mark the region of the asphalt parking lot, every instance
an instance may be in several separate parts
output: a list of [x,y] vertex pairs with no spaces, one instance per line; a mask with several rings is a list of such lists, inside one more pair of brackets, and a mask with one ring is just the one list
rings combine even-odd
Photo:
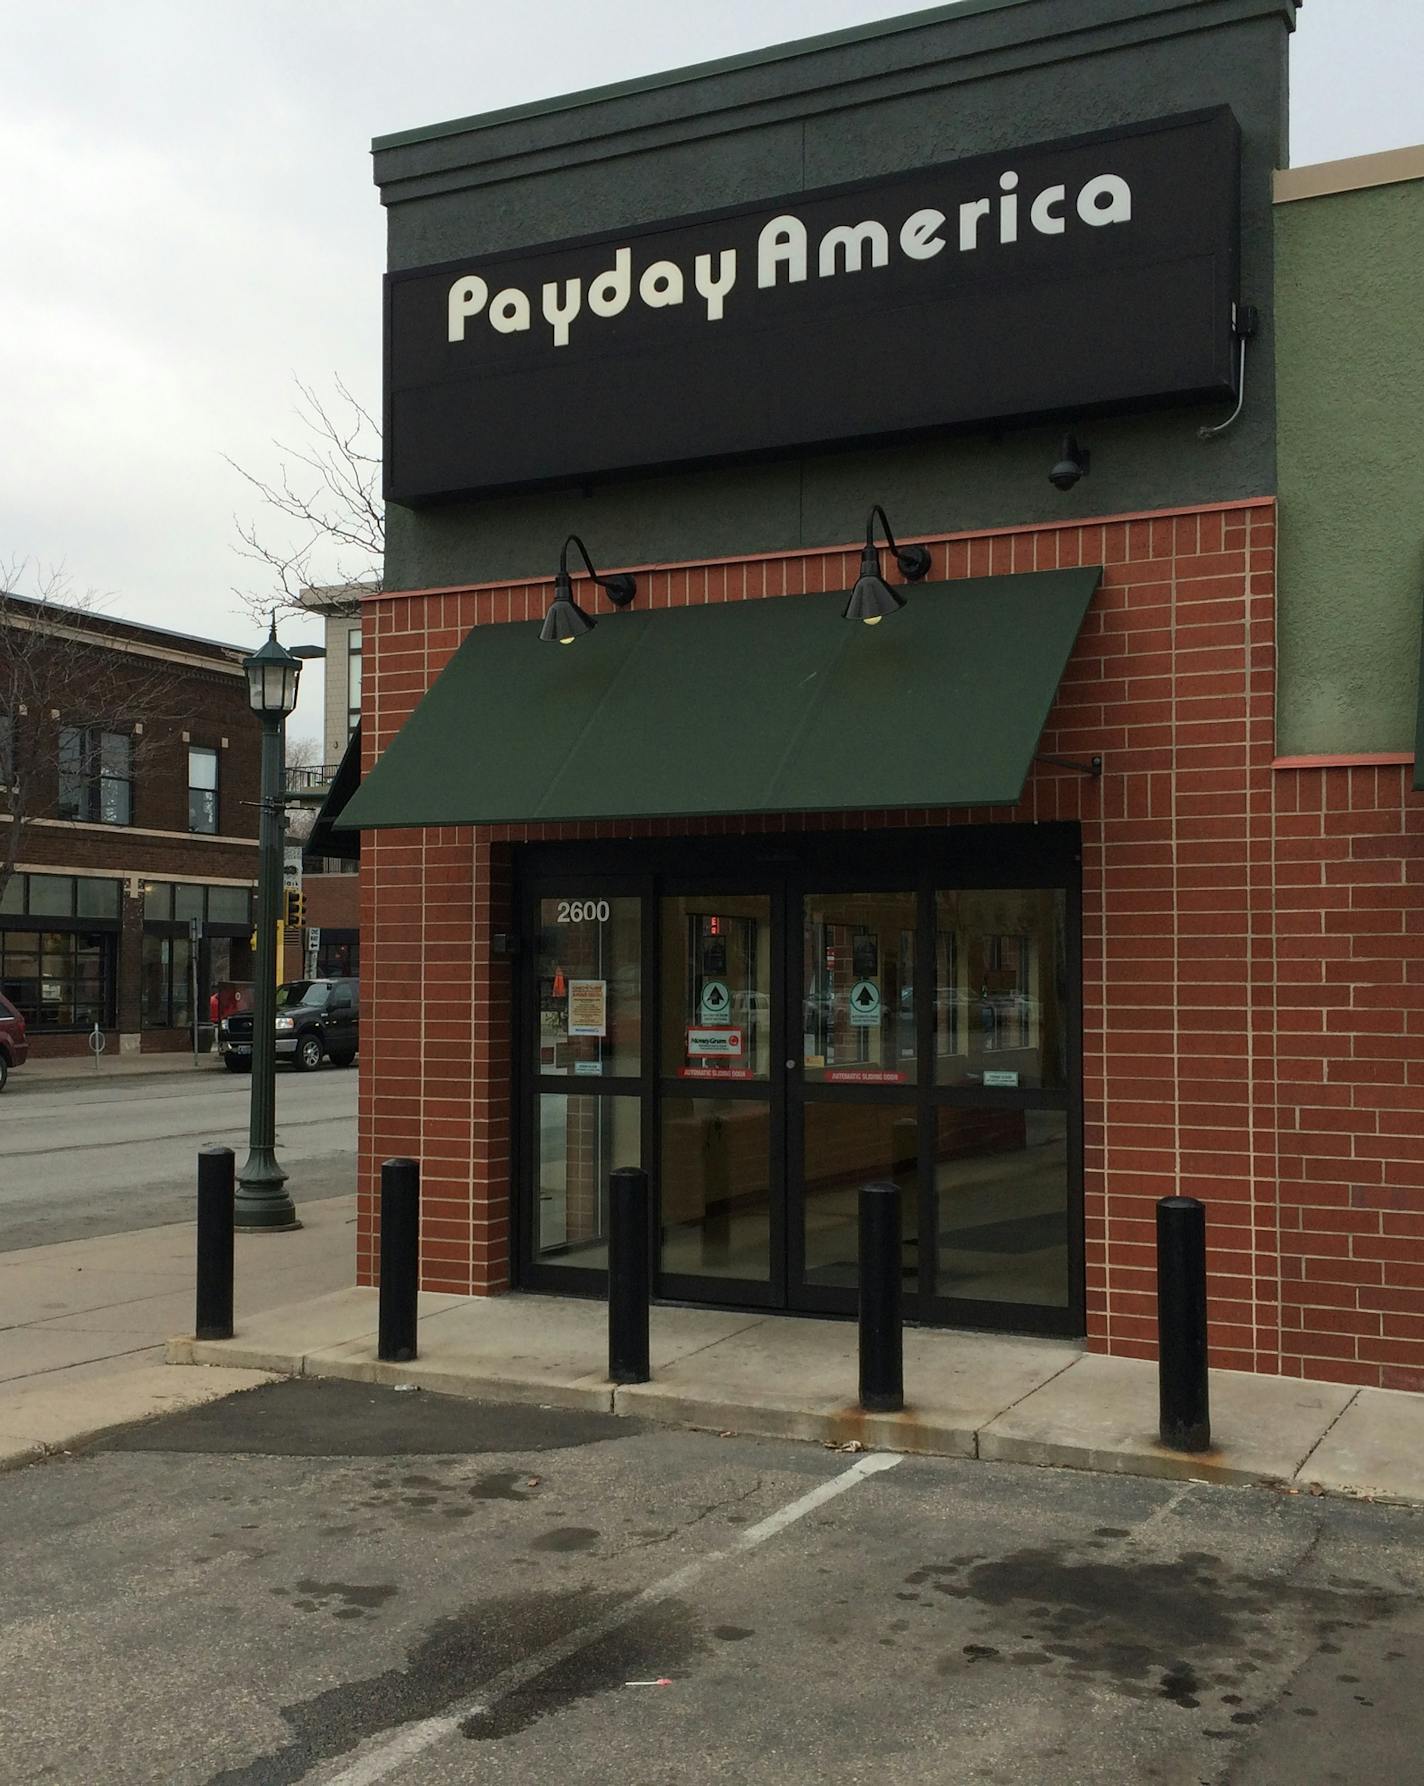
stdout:
[[1424,1720],[1415,1685],[1424,1656],[1420,1514],[1367,1504],[974,1463],[834,1453],[817,1447],[639,1427],[629,1418],[481,1405],[389,1388],[304,1380],[272,1385],[0,1478],[7,1565],[0,1580],[0,1776],[18,1782],[417,1786],[496,1776],[503,1782],[895,1781],[1226,1783],[1243,1786],[1417,1779]]

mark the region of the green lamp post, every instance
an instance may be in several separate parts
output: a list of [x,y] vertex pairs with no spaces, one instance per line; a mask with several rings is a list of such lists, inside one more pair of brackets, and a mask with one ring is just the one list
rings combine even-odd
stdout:
[[283,792],[285,724],[296,703],[302,661],[277,642],[274,615],[268,640],[244,661],[250,705],[262,724],[258,895],[248,1158],[236,1178],[235,1225],[239,1230],[292,1231],[301,1227],[275,1155],[276,940],[282,884],[282,847],[285,819]]

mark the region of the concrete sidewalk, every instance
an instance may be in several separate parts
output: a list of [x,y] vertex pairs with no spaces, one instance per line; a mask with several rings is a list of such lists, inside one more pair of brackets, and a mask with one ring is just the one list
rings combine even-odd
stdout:
[[[163,1366],[164,1341],[175,1329],[192,1326],[195,1288],[195,1225],[185,1222],[0,1254],[0,1469],[73,1446],[103,1431],[270,1379],[241,1367],[181,1376]],[[236,1237],[235,1299],[246,1315],[320,1298],[352,1278],[355,1197],[345,1196],[302,1204],[302,1230],[283,1234],[240,1234]]]
[[96,1070],[92,1057],[66,1056],[36,1059],[32,1054],[23,1066],[13,1069],[4,1098],[22,1095],[27,1088],[52,1090],[68,1084],[93,1085],[118,1078],[171,1077],[223,1072],[221,1057],[214,1051],[197,1057],[196,1064],[190,1053],[154,1054],[122,1056],[105,1052]]
[[1212,1373],[1213,1451],[1199,1456],[1167,1451],[1156,1442],[1157,1375],[1151,1363],[1084,1354],[1071,1344],[939,1330],[908,1329],[905,1341],[906,1412],[871,1416],[856,1407],[857,1331],[853,1323],[661,1307],[652,1312],[652,1382],[617,1388],[606,1379],[607,1308],[600,1302],[515,1295],[488,1299],[422,1295],[418,1363],[385,1365],[376,1359],[377,1292],[349,1288],[292,1308],[239,1316],[237,1337],[227,1342],[170,1341],[169,1361],[384,1383],[405,1383],[474,1398],[595,1409],[712,1430],[1158,1477],[1245,1483],[1424,1502],[1424,1396],[1229,1372]]

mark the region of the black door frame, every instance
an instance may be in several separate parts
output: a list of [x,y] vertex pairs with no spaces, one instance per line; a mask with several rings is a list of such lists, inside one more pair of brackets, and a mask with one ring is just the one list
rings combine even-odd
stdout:
[[[923,830],[809,832],[527,845],[515,852],[515,893],[520,951],[516,974],[511,1099],[513,1280],[524,1289],[605,1296],[605,1273],[540,1263],[535,1254],[538,1092],[571,1092],[568,1078],[542,1078],[530,1068],[538,900],[551,897],[642,897],[643,1048],[637,1077],[584,1080],[578,1092],[640,1095],[642,1157],[653,1187],[650,1246],[658,1242],[659,1104],[666,1095],[688,1095],[688,1087],[661,1073],[661,897],[665,894],[766,893],[772,901],[772,1056],[768,1081],[719,1083],[716,1094],[770,1101],[773,1192],[771,1271],[767,1293],[746,1281],[666,1276],[656,1280],[659,1301],[831,1315],[853,1314],[853,1293],[804,1285],[804,1105],[809,1102],[914,1104],[919,1122],[919,1234],[936,1233],[933,1137],[937,1110],[948,1105],[1063,1110],[1067,1120],[1069,1294],[1064,1309],[953,1298],[937,1293],[937,1246],[921,1245],[919,1291],[906,1299],[906,1318],[939,1325],[1076,1337],[1085,1331],[1083,1200],[1081,837],[1078,825],[956,826]],[[914,984],[934,985],[935,890],[1023,887],[1062,890],[1066,917],[1066,1085],[1062,1092],[937,1086],[933,1082],[933,999],[916,998],[917,1079],[914,1085],[806,1085],[800,1033],[791,1020],[801,1009],[801,914],[806,893],[909,891],[918,895]],[[849,865],[851,835],[859,846],[860,862]]]

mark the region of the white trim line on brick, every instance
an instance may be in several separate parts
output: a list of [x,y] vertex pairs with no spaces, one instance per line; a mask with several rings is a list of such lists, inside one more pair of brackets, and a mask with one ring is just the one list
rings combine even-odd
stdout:
[[[258,838],[167,830],[93,822],[35,817],[24,821],[28,826],[49,828],[86,835],[103,835],[113,838],[132,837],[193,842],[258,849]],[[0,822],[13,822],[12,814],[0,813]]]

